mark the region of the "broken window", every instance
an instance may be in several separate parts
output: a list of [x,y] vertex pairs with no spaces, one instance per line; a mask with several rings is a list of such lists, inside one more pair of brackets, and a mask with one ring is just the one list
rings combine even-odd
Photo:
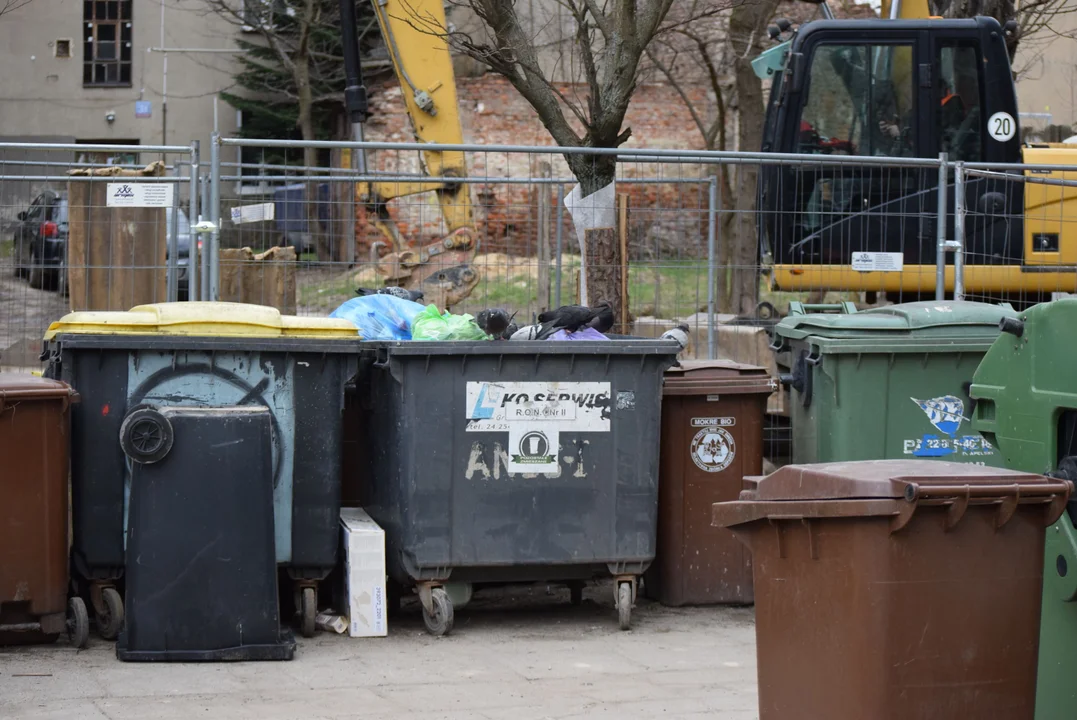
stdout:
[[83,6],[84,56],[83,84],[89,86],[131,86],[132,34],[132,0],[84,0]]

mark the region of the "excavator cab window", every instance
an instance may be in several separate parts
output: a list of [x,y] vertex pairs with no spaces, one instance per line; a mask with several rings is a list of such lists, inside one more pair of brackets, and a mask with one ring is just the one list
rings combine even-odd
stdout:
[[983,115],[981,111],[980,65],[976,48],[970,45],[941,45],[937,61],[939,70],[939,103],[937,111],[937,125],[939,129],[940,151],[948,153],[949,158],[956,161],[977,162],[982,160],[982,133]]
[[800,120],[798,152],[901,157],[915,156],[915,95],[913,87],[912,46],[903,44],[870,45],[866,44],[825,44],[816,48],[811,64],[806,96]]

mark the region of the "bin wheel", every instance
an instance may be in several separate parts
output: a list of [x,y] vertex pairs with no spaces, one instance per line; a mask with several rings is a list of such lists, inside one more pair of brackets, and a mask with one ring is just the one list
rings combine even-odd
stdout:
[[69,642],[75,648],[82,649],[87,646],[89,634],[89,622],[88,613],[84,601],[79,597],[74,597],[69,600],[66,626]]
[[305,587],[302,589],[301,602],[301,632],[304,638],[311,638],[315,636],[317,608],[316,592],[313,587]]
[[171,449],[173,442],[173,431],[170,421],[157,410],[144,407],[133,411],[126,416],[120,428],[120,442],[125,454],[133,460],[142,464],[152,464],[164,458]]
[[631,625],[632,595],[632,587],[630,582],[621,582],[618,587],[617,601],[617,605],[619,626],[621,630],[626,631],[630,629]]
[[428,632],[436,636],[442,636],[448,634],[452,629],[454,621],[453,605],[445,588],[438,587],[431,590],[431,599],[434,610],[433,614],[428,613],[424,608],[423,613],[424,624]]
[[98,632],[103,639],[114,640],[123,626],[124,618],[124,605],[119,593],[115,588],[106,587],[101,592],[106,611],[97,613],[95,618]]
[[572,606],[581,606],[583,601],[584,582],[574,582],[569,584],[570,594],[570,602]]

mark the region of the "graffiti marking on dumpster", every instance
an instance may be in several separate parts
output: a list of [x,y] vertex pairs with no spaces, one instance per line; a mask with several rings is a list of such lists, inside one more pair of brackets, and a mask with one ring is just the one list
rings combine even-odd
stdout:
[[992,455],[996,452],[992,445],[980,435],[959,435],[962,423],[967,419],[964,415],[964,401],[957,396],[948,395],[924,400],[910,398],[925,414],[929,422],[938,433],[926,432],[919,438],[903,440],[903,453],[917,457],[933,458],[953,456],[962,457],[980,457]]
[[735,457],[735,443],[731,434],[722,427],[713,426],[704,428],[698,431],[691,443],[690,453],[694,463],[702,470],[709,473],[721,472],[729,467]]

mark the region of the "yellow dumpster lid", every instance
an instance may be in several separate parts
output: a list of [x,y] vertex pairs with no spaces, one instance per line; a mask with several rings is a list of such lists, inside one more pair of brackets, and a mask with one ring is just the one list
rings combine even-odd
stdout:
[[318,317],[284,316],[276,308],[250,304],[222,302],[182,302],[141,305],[124,312],[87,311],[70,313],[50,325],[44,337],[47,341],[61,334],[160,335],[268,337],[299,337],[329,339],[355,339],[359,336],[357,328],[347,320]]

